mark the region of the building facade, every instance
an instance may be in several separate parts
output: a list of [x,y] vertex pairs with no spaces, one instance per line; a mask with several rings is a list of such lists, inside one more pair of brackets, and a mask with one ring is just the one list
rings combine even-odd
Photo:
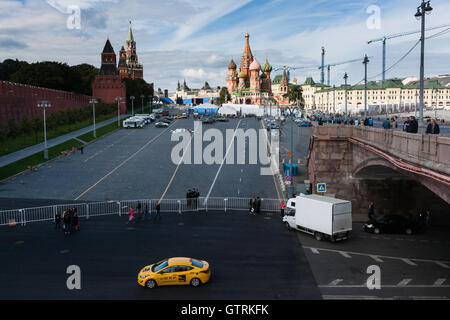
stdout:
[[202,103],[211,102],[219,97],[220,87],[211,87],[206,81],[204,85],[201,89],[196,89],[188,87],[185,80],[184,80],[182,85],[178,82],[176,91],[170,94],[171,100],[175,101],[179,98],[183,99],[184,103],[189,104],[194,104],[201,101]]
[[[315,83],[312,78],[308,78],[302,86],[305,110],[310,111],[320,111],[324,113],[345,113],[345,95],[347,92],[347,112],[356,114],[364,111],[365,91],[364,84],[352,85],[347,85],[347,90],[345,90],[345,85],[334,87]],[[382,113],[387,112],[414,111],[419,108],[419,97],[420,87],[416,81],[404,84],[401,79],[386,80],[384,84],[374,81],[368,82],[367,87],[367,108],[369,112]],[[450,109],[450,86],[441,84],[439,80],[431,78],[425,81],[424,92],[424,106],[429,109],[445,109]]]
[[246,32],[245,37],[246,40],[243,53],[241,57],[239,74],[237,71],[237,66],[232,58],[228,66],[227,87],[232,99],[232,103],[239,104],[262,104],[269,101],[273,98],[271,76],[272,68],[267,59],[262,67],[253,55],[249,43],[249,34]]

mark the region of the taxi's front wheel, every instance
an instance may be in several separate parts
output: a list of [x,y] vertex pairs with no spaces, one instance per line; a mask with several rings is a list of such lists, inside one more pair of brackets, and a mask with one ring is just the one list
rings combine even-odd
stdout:
[[193,278],[190,282],[191,286],[196,287],[198,287],[201,283],[200,279],[196,278]]
[[156,287],[157,285],[155,281],[151,279],[146,282],[146,287],[152,289]]

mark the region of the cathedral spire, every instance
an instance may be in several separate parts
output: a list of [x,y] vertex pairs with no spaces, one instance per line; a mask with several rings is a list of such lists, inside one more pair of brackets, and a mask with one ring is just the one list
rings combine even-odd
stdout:
[[132,32],[131,21],[129,21],[129,28],[128,37],[128,41],[134,41],[133,33]]
[[253,57],[251,56],[253,56],[250,48],[249,41],[249,37],[250,37],[247,31],[245,35],[246,41],[246,43],[244,49],[243,56]]

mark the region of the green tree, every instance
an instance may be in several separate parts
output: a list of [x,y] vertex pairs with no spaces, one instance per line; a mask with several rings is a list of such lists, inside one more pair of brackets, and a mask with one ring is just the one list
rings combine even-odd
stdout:
[[288,89],[288,93],[284,95],[287,97],[291,103],[296,104],[298,103],[302,111],[304,108],[304,100],[302,94],[302,89],[300,85],[290,85]]
[[29,63],[17,60],[7,59],[0,63],[0,80],[6,81],[10,81],[11,79],[11,75],[15,73],[20,69],[22,65],[25,65]]
[[20,127],[14,118],[10,118],[8,121],[8,129],[7,136],[11,138],[14,138],[18,136],[21,132]]
[[7,137],[7,133],[3,128],[0,122],[0,142],[1,142],[5,141]]
[[31,120],[27,117],[29,116],[24,115],[21,120],[20,125],[20,130],[22,134],[23,132],[24,139],[26,138],[27,134],[31,132],[32,130],[31,126],[32,126]]
[[219,97],[216,101],[217,105],[221,105],[225,103],[226,103],[231,100],[231,97],[228,91],[228,88],[226,87],[222,87],[219,92]]
[[32,124],[32,129],[34,133],[35,139],[35,144],[39,143],[38,142],[38,136],[39,132],[43,130],[43,121],[40,117],[36,116],[31,120]]

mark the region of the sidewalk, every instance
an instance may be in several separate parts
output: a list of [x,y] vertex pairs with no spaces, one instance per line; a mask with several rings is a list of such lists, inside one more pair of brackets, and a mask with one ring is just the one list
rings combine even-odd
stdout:
[[[0,157],[0,167],[2,167],[27,157],[44,150],[44,142],[37,144],[23,149]],[[75,138],[86,133],[93,131],[93,125],[81,129],[52,139],[47,140],[47,147],[50,148],[57,145],[65,142]],[[117,117],[112,118],[96,124],[96,129],[117,121]],[[129,115],[120,115],[120,120]]]

